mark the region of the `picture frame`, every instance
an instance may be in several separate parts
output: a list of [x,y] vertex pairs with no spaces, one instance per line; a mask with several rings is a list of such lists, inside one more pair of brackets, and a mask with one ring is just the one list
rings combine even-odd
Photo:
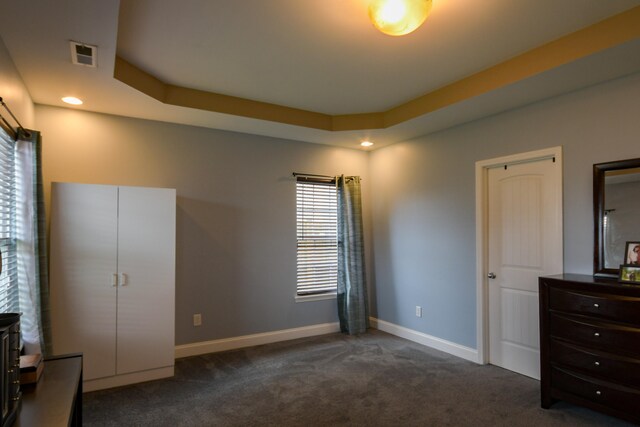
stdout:
[[618,281],[622,283],[640,284],[640,265],[636,264],[624,264],[620,265]]
[[624,265],[640,265],[640,241],[627,241],[625,245]]

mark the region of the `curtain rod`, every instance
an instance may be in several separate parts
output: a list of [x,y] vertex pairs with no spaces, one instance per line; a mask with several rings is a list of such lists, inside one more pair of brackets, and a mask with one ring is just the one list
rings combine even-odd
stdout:
[[[0,97],[0,105],[2,105],[7,111],[11,116],[13,119],[17,124],[19,130],[21,130],[28,138],[31,134],[24,128],[16,117],[9,108],[5,102],[4,102],[2,97]],[[13,128],[9,124],[4,117],[2,117],[2,121],[6,124],[11,128]]]
[[333,179],[336,177],[334,176],[321,175],[313,174],[301,173],[293,172],[292,176],[293,175],[295,177],[299,176],[306,177],[313,177],[320,178]]
[[13,129],[13,128],[9,122],[0,114],[0,119],[4,124],[7,128],[6,130],[11,133],[14,139],[17,139],[17,134]]
[[[304,180],[323,182],[327,181],[331,182],[335,182],[337,178],[337,176],[320,175],[294,172],[291,174],[295,177],[300,177]],[[345,178],[350,179],[354,177],[348,177],[348,176]]]

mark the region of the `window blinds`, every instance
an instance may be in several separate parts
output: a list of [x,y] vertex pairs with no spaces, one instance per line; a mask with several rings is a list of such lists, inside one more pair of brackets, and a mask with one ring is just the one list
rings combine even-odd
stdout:
[[2,263],[2,270],[0,274],[0,312],[19,312],[17,273],[17,263],[15,229],[15,150],[15,143],[4,131],[0,129],[0,247]]
[[297,208],[297,295],[311,295],[336,291],[337,283],[337,200],[335,184],[331,183],[303,181],[297,181],[296,186]]

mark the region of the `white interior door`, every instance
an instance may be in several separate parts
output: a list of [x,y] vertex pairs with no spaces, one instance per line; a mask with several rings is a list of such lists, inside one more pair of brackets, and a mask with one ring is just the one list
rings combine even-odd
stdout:
[[53,352],[57,354],[83,352],[83,376],[85,380],[115,375],[116,309],[116,296],[117,288],[112,285],[113,275],[116,271],[117,235],[117,187],[96,185],[52,183],[50,250],[50,294]]
[[549,159],[490,169],[488,173],[488,226],[489,248],[488,262],[489,316],[489,363],[538,379],[540,366],[539,353],[538,276],[563,273],[562,210],[562,192],[561,165]]
[[130,187],[119,187],[118,270],[121,278],[118,293],[117,358],[117,373],[121,374],[162,367],[173,366],[175,357],[175,286],[175,254],[176,192],[172,189],[161,189]]

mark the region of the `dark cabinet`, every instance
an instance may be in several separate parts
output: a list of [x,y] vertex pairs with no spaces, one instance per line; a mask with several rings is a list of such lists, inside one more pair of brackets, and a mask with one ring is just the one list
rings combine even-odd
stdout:
[[539,278],[540,304],[541,384],[541,403],[543,408],[548,408],[557,400],[563,400],[635,422],[640,424],[640,286],[621,284],[612,279],[603,279],[585,275],[565,274]]
[[10,426],[15,420],[19,404],[21,394],[19,378],[20,344],[20,324],[19,320],[20,314],[14,313],[0,313],[0,379],[0,427]]
[[82,426],[82,365],[82,354],[69,354],[50,358],[44,359],[44,371],[40,379],[37,383],[24,386],[21,408],[14,427],[31,427],[35,426],[58,427],[73,427]]

